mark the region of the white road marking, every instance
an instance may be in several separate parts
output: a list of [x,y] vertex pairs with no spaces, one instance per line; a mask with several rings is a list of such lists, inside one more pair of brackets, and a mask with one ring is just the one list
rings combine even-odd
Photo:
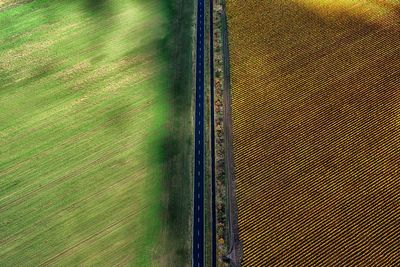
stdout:
[[[197,57],[198,61],[196,67],[197,65],[197,69],[198,81],[197,88],[199,91],[203,89],[203,77],[198,77],[205,74],[203,73],[204,67],[204,61],[203,63],[204,58],[203,51],[204,45],[203,41],[204,29],[203,30],[204,24],[204,19],[203,15],[204,11],[204,4],[201,0],[198,4],[198,14],[199,20],[197,26],[198,31],[197,33],[200,38],[198,42],[199,47],[198,48],[200,52]],[[201,260],[199,251],[197,253],[197,260],[196,258],[197,263],[196,265],[200,267],[203,264]],[[198,114],[199,118],[202,114],[200,109],[204,109],[204,103],[199,102],[198,105],[199,110]],[[199,137],[202,131],[198,129],[198,137],[196,134],[196,138],[198,138],[198,145],[202,144]],[[202,120],[198,120],[198,125],[200,128],[203,124]],[[202,99],[202,94],[199,92],[196,99]],[[199,250],[201,245],[199,241],[197,243],[197,249]],[[199,157],[201,154],[201,149],[197,149]],[[197,235],[200,239],[200,230],[197,230]],[[202,162],[199,159],[197,163],[200,167]],[[200,216],[196,216],[197,218],[197,222],[200,223]],[[201,171],[198,171],[197,174],[200,178]],[[198,189],[202,183],[197,182]],[[200,211],[200,205],[197,205],[197,210]],[[198,199],[200,199],[200,193],[197,194]]]

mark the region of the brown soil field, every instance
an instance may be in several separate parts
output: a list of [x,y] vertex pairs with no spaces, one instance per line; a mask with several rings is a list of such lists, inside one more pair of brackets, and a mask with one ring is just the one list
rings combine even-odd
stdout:
[[306,0],[273,0],[269,1],[251,0],[227,0],[233,121],[234,157],[236,170],[239,231],[243,244],[243,266],[400,266],[400,32],[400,5],[398,1]]

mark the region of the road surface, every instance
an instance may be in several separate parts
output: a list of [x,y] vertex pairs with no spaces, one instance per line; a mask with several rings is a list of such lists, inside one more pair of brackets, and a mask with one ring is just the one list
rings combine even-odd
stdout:
[[192,265],[195,266],[200,267],[204,266],[204,168],[204,98],[204,0],[198,0],[197,7],[197,28],[196,32],[197,36],[196,41],[196,79],[195,124],[195,151],[194,183],[193,222],[193,243],[192,248],[193,252],[192,259]]

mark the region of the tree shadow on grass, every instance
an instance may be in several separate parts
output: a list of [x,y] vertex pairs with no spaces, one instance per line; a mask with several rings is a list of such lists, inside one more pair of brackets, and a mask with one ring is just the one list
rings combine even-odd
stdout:
[[165,266],[182,266],[190,263],[190,234],[189,224],[191,213],[192,187],[191,160],[191,154],[192,126],[190,122],[192,114],[191,110],[192,82],[192,23],[193,1],[177,0],[171,1],[163,0],[162,4],[168,18],[170,32],[157,45],[163,59],[168,62],[168,73],[169,81],[167,97],[170,113],[168,117],[167,134],[159,143],[159,160],[163,166],[163,198],[162,219],[167,232],[167,238],[165,246],[168,250]]
[[103,9],[107,7],[106,5],[110,3],[109,2],[108,0],[86,0],[86,8],[90,11],[98,11]]

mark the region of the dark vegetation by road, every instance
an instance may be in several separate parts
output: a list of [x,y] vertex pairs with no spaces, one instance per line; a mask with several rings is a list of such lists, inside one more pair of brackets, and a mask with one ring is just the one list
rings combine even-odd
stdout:
[[160,145],[160,160],[165,162],[163,185],[165,189],[163,201],[164,205],[163,217],[166,221],[167,231],[166,244],[172,251],[168,255],[165,266],[186,266],[190,264],[191,260],[190,242],[191,230],[189,222],[191,216],[192,186],[192,151],[192,110],[191,103],[193,91],[192,68],[193,9],[194,1],[190,0],[163,1],[170,11],[169,18],[171,25],[171,31],[161,44],[164,55],[170,63],[169,72],[172,79],[169,90],[169,99],[171,106],[169,133]]

